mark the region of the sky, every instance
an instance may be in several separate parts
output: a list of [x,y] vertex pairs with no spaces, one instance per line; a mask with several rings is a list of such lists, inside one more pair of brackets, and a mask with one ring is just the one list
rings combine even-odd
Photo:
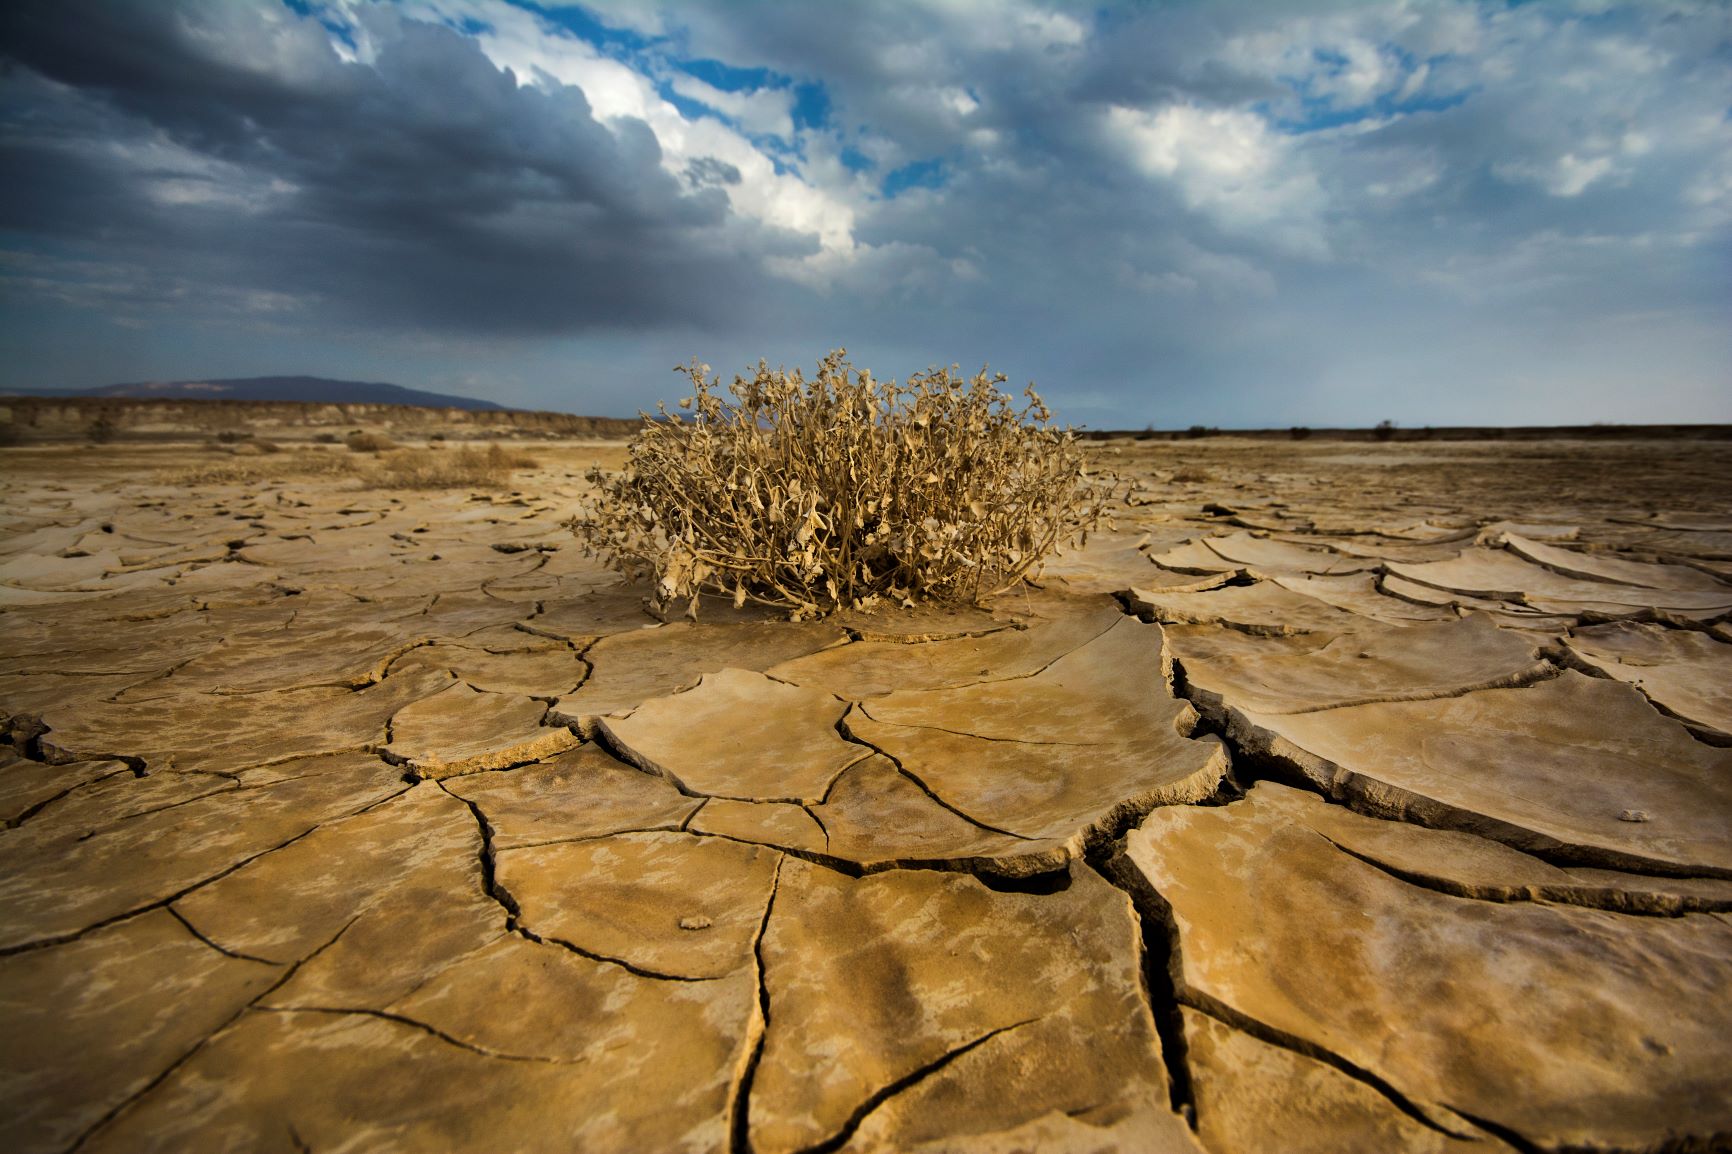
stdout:
[[531,3],[510,0],[9,0],[0,7],[0,387],[89,386],[124,381],[300,374],[392,382],[534,408],[623,416],[681,394],[672,367],[696,358],[730,374],[765,360],[805,368],[836,346],[882,378],[951,363],[1034,381],[1062,421],[1101,429],[1732,421],[1732,3],[1431,1],[1081,4],[972,0]]

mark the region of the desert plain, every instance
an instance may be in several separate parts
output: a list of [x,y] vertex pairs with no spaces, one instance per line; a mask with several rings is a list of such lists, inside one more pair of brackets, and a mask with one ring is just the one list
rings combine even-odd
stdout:
[[1114,529],[1051,561],[1038,585],[974,606],[925,606],[796,623],[722,600],[664,621],[565,531],[592,464],[618,465],[622,443],[555,440],[500,487],[400,490],[302,466],[340,444],[241,457],[186,442],[0,448],[0,1146],[11,1151],[1129,1151],[1693,1151],[1732,1147],[1732,449],[1728,441],[1257,441],[1223,438],[1103,441],[1089,451],[1123,486]]

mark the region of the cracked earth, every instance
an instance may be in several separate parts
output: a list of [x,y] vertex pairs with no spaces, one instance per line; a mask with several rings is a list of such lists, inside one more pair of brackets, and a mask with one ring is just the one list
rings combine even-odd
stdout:
[[964,609],[930,608],[795,624],[716,602],[695,621],[659,621],[561,531],[591,461],[618,462],[618,445],[552,445],[514,493],[389,494],[336,478],[177,488],[157,471],[197,457],[186,447],[8,450],[0,532],[0,1147],[13,1151],[1066,1151],[1686,1151],[1732,1147],[1732,459],[1715,445],[1298,445],[1221,442],[1106,445],[1101,463],[1135,480],[1116,529],[1052,563],[1042,588]]

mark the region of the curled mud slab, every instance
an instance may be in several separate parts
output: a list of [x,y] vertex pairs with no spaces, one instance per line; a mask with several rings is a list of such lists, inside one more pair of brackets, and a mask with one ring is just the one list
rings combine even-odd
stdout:
[[[548,446],[518,493],[389,494],[326,478],[184,488],[157,479],[186,449],[125,450],[95,468],[76,450],[42,450],[0,483],[0,1146],[17,1151],[251,1150],[889,1152],[1658,1151],[1732,1146],[1732,744],[1727,453],[1710,447],[1538,449],[1236,445],[1102,446],[1099,462],[1130,480],[1118,529],[1053,562],[1042,587],[985,604],[792,623],[708,603],[696,622],[659,620],[558,528],[606,445]],[[1181,468],[1233,482],[1169,483]]]

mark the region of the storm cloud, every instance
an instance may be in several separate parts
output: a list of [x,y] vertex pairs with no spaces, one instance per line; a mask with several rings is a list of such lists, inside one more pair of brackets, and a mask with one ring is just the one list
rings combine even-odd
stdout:
[[515,404],[623,414],[663,396],[675,360],[808,362],[838,343],[887,376],[937,362],[992,363],[1039,382],[1066,418],[1099,426],[1732,419],[1732,9],[1720,4],[1192,4],[1086,9],[1013,0],[960,3],[527,6],[500,0],[15,2],[0,9],[0,347],[8,385],[95,384],[115,379],[308,371],[470,392]]

